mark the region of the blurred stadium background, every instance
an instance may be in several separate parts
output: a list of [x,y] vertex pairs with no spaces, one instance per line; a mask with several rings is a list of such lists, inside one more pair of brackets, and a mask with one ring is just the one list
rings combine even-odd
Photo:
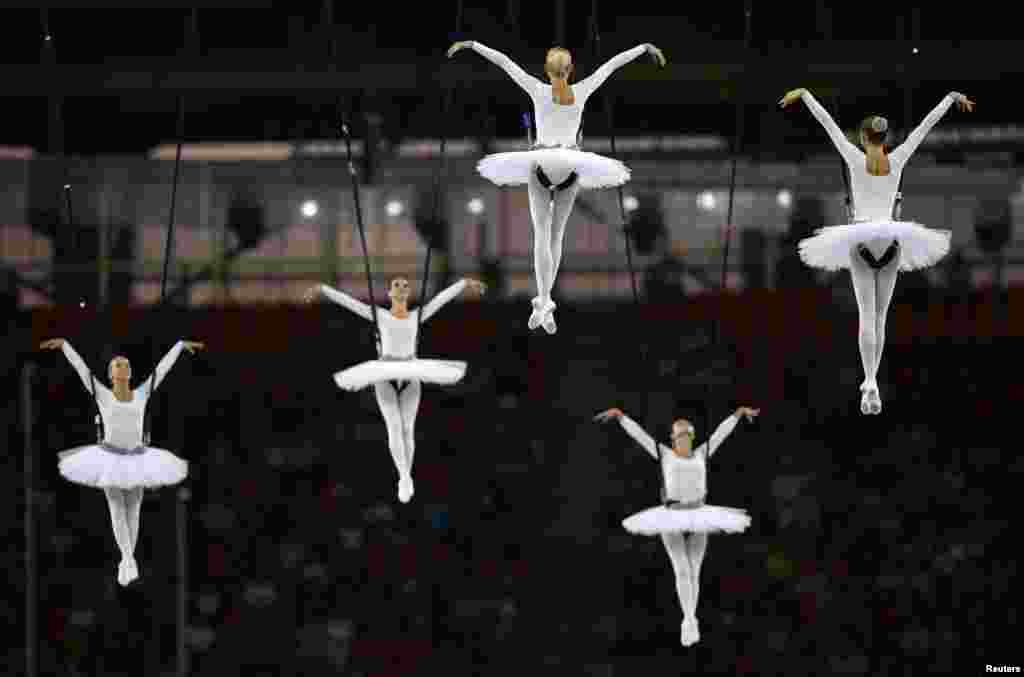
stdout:
[[[639,60],[618,72],[588,106],[583,129],[585,149],[609,153],[612,134],[634,177],[623,191],[640,303],[634,303],[616,192],[583,192],[571,217],[557,289],[559,332],[553,337],[525,329],[533,288],[532,237],[525,191],[492,187],[474,171],[483,154],[526,146],[520,120],[529,102],[501,72],[475,55],[443,56],[453,39],[480,39],[538,74],[547,46],[572,48],[581,77],[595,68],[591,1],[466,2],[462,34],[452,34],[457,3],[381,7],[325,2],[153,3],[151,7],[5,7],[0,81],[4,107],[0,139],[0,301],[6,326],[0,363],[9,390],[0,414],[8,432],[4,617],[16,638],[0,660],[10,675],[225,675],[581,674],[608,677],[651,671],[768,674],[972,674],[1021,660],[1010,639],[1018,619],[1015,490],[1022,468],[1013,422],[1022,393],[1020,377],[1024,123],[1011,95],[1022,83],[1018,25],[1004,6],[980,13],[891,3],[870,18],[864,5],[753,4],[753,44],[743,48],[743,1],[662,10],[598,3],[601,57],[649,41],[666,51],[668,69]],[[900,139],[951,89],[979,102],[973,115],[950,110],[913,158],[904,181],[904,217],[953,232],[953,252],[941,265],[898,281],[880,375],[885,408],[878,418],[858,413],[857,309],[847,274],[817,275],[798,260],[795,243],[818,226],[842,222],[844,188],[838,156],[806,109],[778,110],[783,92],[808,86],[849,129],[871,112],[886,115]],[[351,124],[377,299],[391,274],[421,277],[427,245],[433,246],[430,293],[468,274],[491,285],[483,300],[459,300],[426,325],[421,354],[469,360],[467,378],[455,388],[425,388],[418,426],[414,502],[399,505],[383,426],[371,395],[340,393],[329,376],[374,354],[366,323],[331,305],[303,306],[301,293],[319,281],[368,297],[343,145],[335,133],[342,116]],[[61,356],[34,352],[40,339],[68,337],[96,371],[115,347],[128,353],[140,378],[178,337],[207,341],[206,354],[181,360],[154,403],[154,440],[191,460],[191,475],[183,487],[147,493],[138,556],[143,577],[127,590],[115,582],[116,551],[101,493],[64,483],[54,453],[92,438],[92,403]],[[701,644],[683,650],[671,567],[657,540],[628,536],[618,522],[658,498],[657,468],[619,429],[590,423],[597,410],[619,405],[662,439],[676,415],[696,420],[700,439],[739,403],[763,407],[758,423],[740,427],[709,467],[710,501],[749,508],[755,521],[746,535],[712,537],[701,580]],[[168,304],[158,307],[180,109],[185,113]],[[732,160],[738,172],[726,289],[719,289]],[[437,167],[442,169],[440,219],[431,210]],[[452,106],[441,114],[445,86],[453,87]]]

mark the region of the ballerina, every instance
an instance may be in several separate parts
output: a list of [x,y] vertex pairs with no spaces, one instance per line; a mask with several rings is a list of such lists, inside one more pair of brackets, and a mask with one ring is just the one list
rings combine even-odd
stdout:
[[455,42],[447,52],[449,58],[462,49],[470,48],[501,68],[531,97],[537,129],[537,141],[529,151],[497,153],[483,158],[477,166],[480,174],[497,185],[527,185],[534,236],[534,260],[538,294],[531,302],[533,309],[527,325],[532,331],[541,325],[550,335],[557,331],[553,313],[556,307],[551,295],[562,257],[565,228],[579,190],[620,186],[630,179],[630,171],[622,162],[578,149],[578,134],[586,101],[614,71],[646,53],[650,54],[660,66],[666,63],[662,50],[650,44],[643,44],[613,57],[588,77],[570,86],[573,65],[570,51],[558,47],[548,50],[544,70],[551,84],[546,84],[527,73],[507,56],[476,41]]
[[782,108],[802,99],[824,128],[846,163],[850,177],[852,197],[852,224],[818,228],[815,235],[799,242],[800,257],[808,266],[829,270],[849,268],[859,311],[859,346],[865,377],[860,386],[862,414],[880,414],[882,406],[877,377],[885,340],[885,324],[898,273],[932,266],[949,252],[951,232],[900,220],[894,210],[901,177],[907,162],[928,133],[955,101],[963,111],[972,111],[975,103],[956,91],[948,94],[908,136],[902,144],[887,154],[885,144],[889,124],[884,117],[874,116],[864,119],[859,130],[860,149],[849,141],[828,113],[805,88],[789,91],[780,101]]
[[312,288],[306,294],[307,303],[321,295],[369,321],[378,323],[380,334],[378,348],[381,357],[341,371],[334,375],[336,383],[345,390],[356,391],[373,384],[377,401],[386,425],[389,449],[399,477],[398,496],[401,503],[408,503],[415,491],[411,474],[415,445],[415,424],[420,398],[422,382],[449,385],[459,382],[464,376],[467,364],[461,361],[419,359],[416,355],[417,335],[420,321],[425,321],[442,307],[468,288],[480,294],[486,292],[486,286],[477,280],[463,279],[435,295],[422,309],[422,320],[418,317],[420,309],[409,311],[410,284],[405,277],[395,277],[389,285],[390,310],[376,308],[376,313],[371,312],[371,306],[323,283]]
[[743,417],[750,421],[760,413],[758,409],[739,407],[733,414],[722,422],[707,441],[694,450],[692,446],[695,435],[694,425],[684,419],[675,420],[672,429],[672,448],[659,444],[637,424],[616,407],[600,413],[593,419],[601,423],[616,418],[624,430],[661,464],[663,476],[663,504],[628,517],[621,523],[631,534],[660,535],[673,567],[678,597],[684,616],[681,626],[681,644],[688,646],[700,641],[696,612],[698,600],[700,569],[706,552],[708,532],[741,533],[749,527],[751,520],[745,510],[705,505],[706,487],[706,461],[732,432]]
[[108,388],[97,380],[71,344],[63,338],[55,338],[42,342],[40,349],[62,351],[97,404],[103,425],[104,434],[101,443],[82,446],[59,453],[59,472],[66,479],[77,484],[103,489],[107,499],[115,540],[122,556],[118,569],[118,582],[124,587],[139,577],[134,554],[139,532],[141,505],[144,489],[179,484],[188,475],[188,463],[167,450],[149,446],[143,435],[145,409],[152,395],[184,349],[191,353],[204,348],[204,344],[191,341],[178,341],[156,366],[155,373],[135,389],[130,389],[131,365],[127,358],[117,355],[109,362],[108,373],[112,387]]

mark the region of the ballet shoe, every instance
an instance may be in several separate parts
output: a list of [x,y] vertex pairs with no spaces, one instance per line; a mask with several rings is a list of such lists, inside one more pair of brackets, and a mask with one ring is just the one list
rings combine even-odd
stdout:
[[551,308],[544,318],[542,326],[549,335],[552,335],[556,333],[557,329],[553,314],[554,308],[554,303],[552,303]]
[[882,407],[882,403],[878,389],[876,388],[867,391],[868,402],[870,411],[871,414],[876,415],[880,414]]
[[881,407],[879,399],[878,401],[877,412],[873,405],[873,400],[878,398],[878,388],[875,382],[865,380],[860,387],[862,394],[860,407],[862,414],[867,415],[878,413]]
[[133,582],[139,578],[139,572],[136,560],[132,557],[127,563],[127,567],[129,583]]
[[118,583],[122,586],[127,586],[131,581],[131,580],[128,568],[128,562],[126,559],[122,559],[119,564],[118,571]]
[[693,645],[696,641],[696,629],[692,617],[686,617],[681,624],[680,640],[682,645],[687,647]]
[[412,478],[409,476],[399,479],[398,492],[399,501],[403,503],[408,503],[411,499],[414,493],[414,486]]
[[543,305],[539,296],[531,300],[533,310],[528,321],[528,327],[531,331],[539,327],[545,316]]

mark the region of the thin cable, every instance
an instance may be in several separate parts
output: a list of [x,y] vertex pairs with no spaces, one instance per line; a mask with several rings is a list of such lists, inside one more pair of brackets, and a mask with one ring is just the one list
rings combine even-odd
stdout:
[[367,242],[362,216],[360,196],[357,180],[357,170],[352,158],[351,139],[350,131],[346,122],[341,121],[340,130],[345,140],[348,170],[350,177],[357,225],[363,249],[363,257],[371,309],[373,316],[375,341],[379,355],[383,354],[381,333],[379,323],[378,310],[374,299],[372,277],[370,266]]
[[[642,306],[639,295],[632,255],[631,239],[633,230],[627,222],[627,216],[624,204],[623,189],[621,183],[617,188],[617,193],[621,228],[625,237],[625,245],[634,303],[639,313]],[[598,16],[598,0],[592,0],[591,23],[591,35],[595,67],[600,63],[600,36]],[[605,89],[602,94],[607,115],[610,139],[611,155],[614,159],[617,155],[613,111],[612,107],[613,102]],[[653,452],[659,463],[659,473],[661,480],[660,492],[661,502],[668,501],[667,481],[662,462],[661,446],[657,443],[657,439],[652,436]],[[646,350],[641,342],[640,347],[642,364],[647,361]]]
[[[432,221],[430,225],[430,231],[442,227],[441,216],[441,194],[442,176],[445,164],[447,137],[447,114],[454,99],[455,86],[446,83],[445,88],[445,94],[442,100],[441,115],[440,119],[441,139],[438,159],[435,172],[433,198]],[[433,233],[428,232],[425,262],[419,293],[420,301],[419,310],[417,314],[417,329],[415,343],[418,355],[424,311],[427,299],[432,249],[433,239]],[[457,0],[455,27],[455,36],[461,38],[463,18],[463,0]]]
[[[737,174],[737,164],[742,145],[745,118],[743,102],[737,89],[734,93],[736,97],[735,131],[732,151],[729,194],[726,223],[724,230],[725,242],[724,241],[719,300],[726,294],[729,253],[733,226],[734,204]],[[752,10],[753,0],[746,0],[744,4],[744,42],[743,57],[744,67],[749,61],[749,55],[752,37]],[[705,426],[708,436],[708,451],[710,451],[710,438],[712,422],[712,387],[710,377],[705,386]],[[719,310],[712,321],[712,360],[717,361],[720,336],[721,303],[718,303]]]
[[[176,201],[180,172],[182,148],[184,133],[185,107],[184,95],[178,95],[178,111],[176,128],[177,142],[171,192],[168,224],[166,234],[159,300],[157,306],[158,310],[164,304],[170,260],[173,256],[173,251],[175,223]],[[149,397],[154,393],[157,369],[155,365],[151,374],[149,386]],[[144,424],[144,443],[148,444],[148,436],[151,418],[147,415]],[[147,405],[147,414],[150,410]]]

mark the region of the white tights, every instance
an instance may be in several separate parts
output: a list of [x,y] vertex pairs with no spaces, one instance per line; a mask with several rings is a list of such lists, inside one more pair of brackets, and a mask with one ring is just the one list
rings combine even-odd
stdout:
[[[534,260],[539,299],[545,304],[551,300],[551,294],[562,257],[565,228],[579,190],[579,184],[576,180],[572,185],[555,193],[553,201],[551,191],[543,185],[532,171],[529,176],[528,189],[530,208],[534,229]],[[556,185],[568,177],[548,173],[548,178]]]
[[140,487],[132,489],[104,488],[104,492],[107,498],[115,539],[122,556],[122,561],[132,561],[139,531],[142,497],[144,489]]
[[387,428],[389,449],[400,478],[411,476],[415,446],[415,422],[420,401],[421,385],[418,381],[410,381],[404,388],[399,395],[391,382],[374,384],[376,399]]
[[704,533],[671,533],[662,535],[662,540],[672,564],[676,579],[677,593],[684,617],[690,617],[696,622],[696,610],[698,601],[700,569],[706,552],[708,535]]
[[[885,341],[885,326],[887,313],[892,297],[898,272],[900,256],[898,250],[894,259],[881,269],[876,271],[863,260],[855,248],[851,253],[851,276],[859,311],[859,330],[858,341],[865,377],[864,386],[877,388],[876,377],[879,368]],[[878,259],[891,242],[869,244],[869,248]]]

